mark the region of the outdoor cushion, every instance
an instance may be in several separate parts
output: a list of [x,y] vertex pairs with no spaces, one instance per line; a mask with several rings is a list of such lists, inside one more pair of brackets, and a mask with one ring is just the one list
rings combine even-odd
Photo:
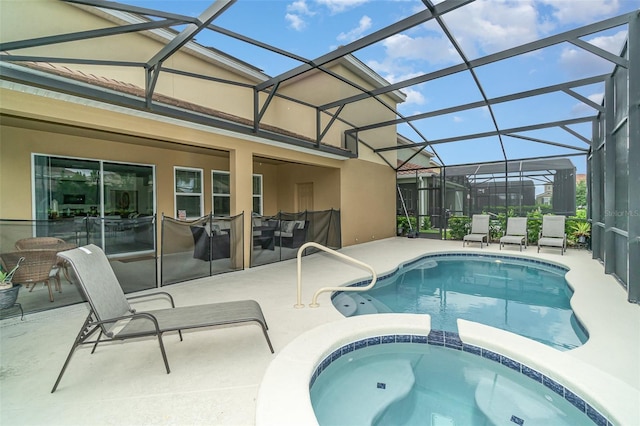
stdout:
[[291,234],[293,231],[296,224],[294,221],[283,221],[281,224],[281,232]]

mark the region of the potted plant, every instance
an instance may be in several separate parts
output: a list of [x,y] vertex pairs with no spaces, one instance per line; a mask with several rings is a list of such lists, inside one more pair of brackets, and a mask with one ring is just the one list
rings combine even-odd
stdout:
[[576,222],[573,227],[573,234],[577,239],[578,243],[583,244],[585,243],[587,239],[590,235],[590,224],[587,222]]
[[4,271],[0,265],[0,309],[5,309],[13,306],[16,302],[19,290],[22,285],[20,284],[13,285],[12,279],[21,262],[25,259],[21,257],[14,268],[10,272]]

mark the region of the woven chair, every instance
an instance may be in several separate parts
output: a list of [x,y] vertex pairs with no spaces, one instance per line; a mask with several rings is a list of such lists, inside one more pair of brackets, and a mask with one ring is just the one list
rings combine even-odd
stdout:
[[56,285],[56,290],[61,293],[61,286],[56,278],[57,270],[57,252],[54,250],[24,250],[0,254],[4,269],[10,270],[16,265],[20,258],[24,257],[24,259],[15,273],[12,280],[15,283],[23,284],[32,291],[37,283],[42,283],[48,287],[50,302],[54,301],[50,278],[54,278]]
[[[69,244],[65,241],[59,238],[53,237],[32,237],[18,240],[15,244],[16,250],[23,250],[46,249],[56,250],[57,252],[69,249]],[[58,268],[58,272],[62,270],[66,279],[71,283],[72,283],[68,273],[68,264],[63,258],[59,258],[56,264]],[[58,286],[60,286],[59,272],[55,277]],[[57,249],[56,246],[60,246]]]

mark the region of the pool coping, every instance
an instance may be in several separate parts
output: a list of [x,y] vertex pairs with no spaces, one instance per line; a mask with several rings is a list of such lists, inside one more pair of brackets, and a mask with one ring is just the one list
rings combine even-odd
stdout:
[[[431,330],[430,316],[423,314],[390,314],[386,313],[346,318],[319,326],[302,334],[283,349],[268,367],[258,391],[256,406],[256,425],[318,425],[310,400],[309,385],[317,366],[337,349],[356,341],[378,336],[407,334],[428,337]],[[614,424],[633,424],[638,419],[629,412],[628,407],[637,404],[640,392],[623,382],[571,356],[569,351],[563,352],[515,334],[481,324],[458,319],[460,341],[487,350],[533,368],[551,380],[569,389]],[[597,394],[597,401],[592,391],[601,387],[610,391]]]

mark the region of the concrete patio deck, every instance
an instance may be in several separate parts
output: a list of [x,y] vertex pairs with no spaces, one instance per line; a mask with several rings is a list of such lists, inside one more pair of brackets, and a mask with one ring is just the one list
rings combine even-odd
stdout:
[[[29,315],[22,322],[18,318],[0,321],[0,425],[255,425],[256,399],[262,379],[269,365],[286,345],[308,330],[332,321],[339,321],[343,318],[331,305],[328,293],[320,295],[320,308],[293,309],[296,298],[296,261],[292,260],[178,284],[162,288],[172,294],[178,306],[251,298],[262,305],[276,354],[270,353],[258,325],[247,325],[185,332],[183,343],[173,334],[165,335],[165,344],[172,373],[166,375],[156,339],[102,344],[92,356],[88,346],[77,350],[57,391],[51,395],[51,389],[74,339],[87,314],[85,304]],[[392,238],[344,248],[341,252],[373,266],[379,274],[393,270],[398,264],[431,252],[456,251],[521,255],[563,264],[571,268],[567,278],[576,290],[571,304],[590,335],[589,341],[580,348],[565,353],[631,390],[631,400],[640,395],[640,306],[628,303],[623,289],[586,250],[569,250],[564,257],[556,249],[537,254],[534,246],[520,253],[516,246],[499,251],[497,243],[484,248],[462,247],[462,242]],[[339,285],[368,276],[365,271],[321,252],[303,259],[303,303],[308,304],[315,290],[321,287]],[[640,420],[640,398],[637,405],[627,407],[620,418]],[[591,392],[596,397],[609,395],[612,390],[604,386]],[[146,302],[145,307],[156,307],[159,301]]]

